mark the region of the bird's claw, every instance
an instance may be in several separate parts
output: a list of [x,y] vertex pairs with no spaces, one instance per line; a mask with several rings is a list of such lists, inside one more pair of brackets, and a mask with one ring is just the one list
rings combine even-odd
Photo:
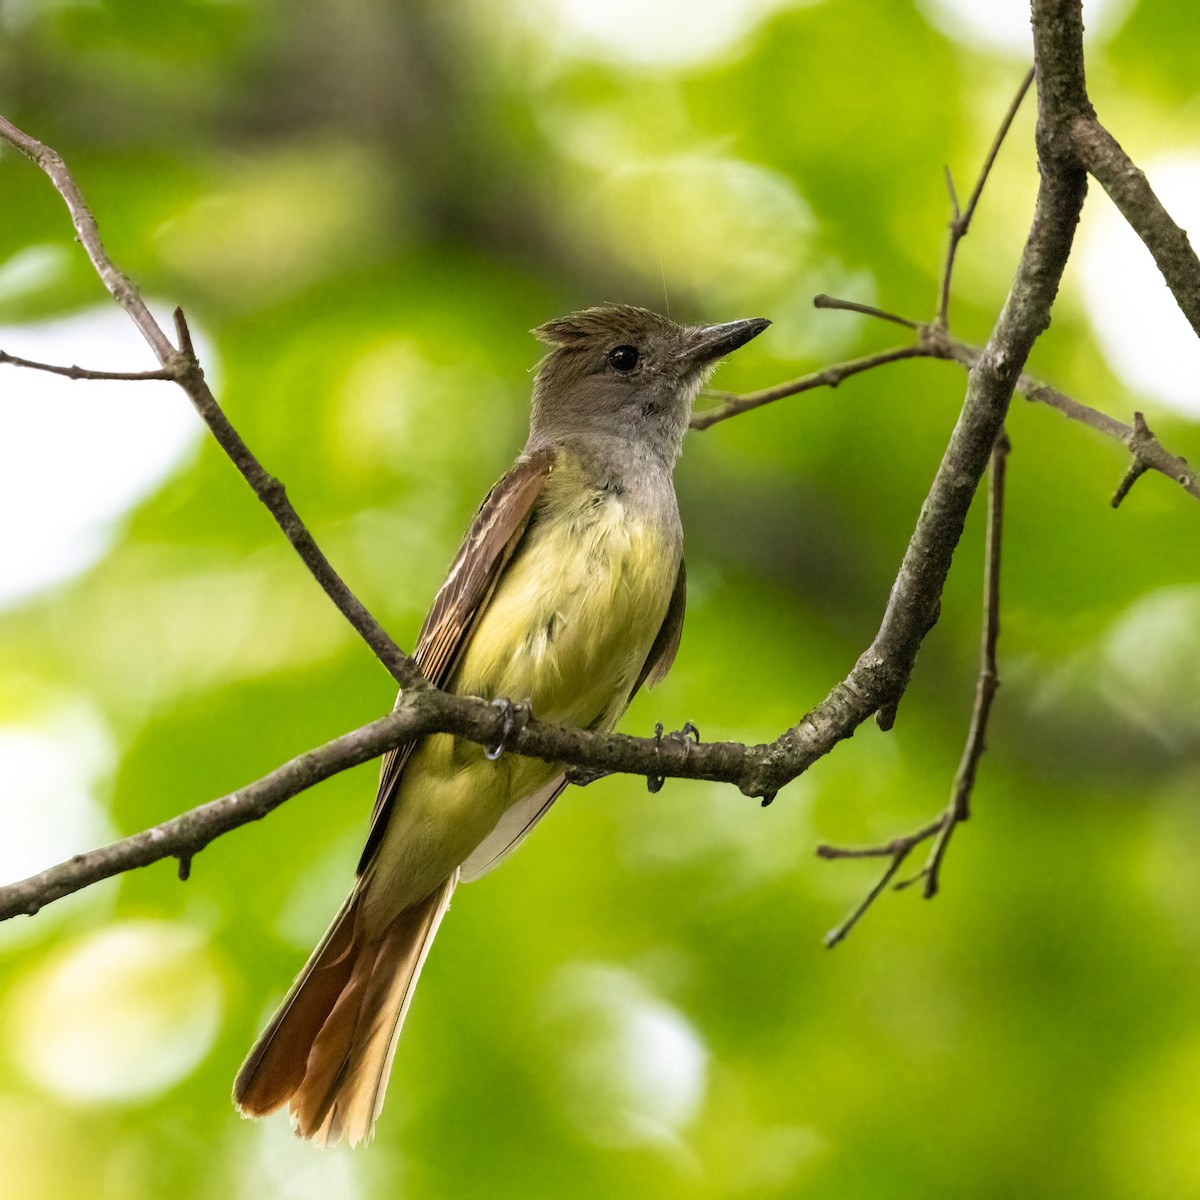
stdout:
[[[701,740],[699,731],[693,722],[687,721],[682,728],[665,735],[666,739],[683,745],[686,759],[691,743],[699,744]],[[652,794],[659,792],[664,785],[665,777],[661,776],[647,775],[647,790]],[[656,743],[661,747],[664,737],[664,727],[662,722],[657,722],[654,735]]]
[[491,701],[492,706],[499,709],[502,714],[502,723],[500,736],[495,746],[484,750],[488,761],[497,761],[509,748],[515,736],[524,729],[532,714],[530,702],[526,699],[516,704],[506,698],[498,698]]

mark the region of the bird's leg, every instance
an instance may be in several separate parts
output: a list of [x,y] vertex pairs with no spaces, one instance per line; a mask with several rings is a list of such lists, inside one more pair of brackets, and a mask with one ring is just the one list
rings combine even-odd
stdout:
[[[666,735],[666,740],[683,744],[685,759],[692,743],[698,744],[701,740],[699,730],[691,721],[687,721],[682,728]],[[665,781],[665,777],[661,776],[647,775],[647,790],[653,794],[660,791]],[[660,749],[664,740],[664,727],[662,722],[657,722],[655,728],[655,740]]]
[[508,749],[514,737],[522,731],[532,717],[531,702],[527,699],[515,704],[507,698],[498,698],[491,701],[492,706],[502,710],[502,724],[500,736],[495,746],[485,750],[486,757],[491,761],[497,761]]

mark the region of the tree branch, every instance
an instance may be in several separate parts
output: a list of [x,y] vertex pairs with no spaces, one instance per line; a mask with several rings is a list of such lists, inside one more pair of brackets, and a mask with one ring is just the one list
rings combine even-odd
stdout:
[[[46,173],[68,207],[76,232],[102,282],[143,334],[167,375],[184,391],[221,446],[265,506],[318,583],[403,689],[427,687],[414,665],[346,585],[321,550],[288,499],[283,484],[264,469],[226,417],[207,384],[193,350],[190,334],[181,309],[174,310],[179,350],[170,341],[144,303],[136,286],[112,261],[102,243],[95,220],[81,192],[59,154],[0,116],[0,136],[27,156]],[[43,364],[28,364],[45,371]],[[54,373],[70,374],[69,368]]]
[[1079,162],[1100,183],[1123,216],[1147,247],[1181,310],[1200,337],[1200,263],[1185,231],[1175,222],[1152,190],[1144,173],[1135,165],[1116,140],[1094,115],[1076,119],[1070,126],[1071,144]]
[[53,365],[23,358],[0,350],[0,363],[40,371],[75,380],[108,381],[144,381],[148,380],[173,381],[175,377],[174,372],[164,369],[140,372],[116,372],[86,369],[76,365],[68,366]]
[[1007,436],[1002,429],[991,454],[979,677],[966,741],[948,805],[938,818],[908,835],[899,836],[881,845],[866,847],[841,847],[824,843],[817,846],[817,856],[829,860],[887,856],[890,860],[887,869],[855,908],[823,938],[829,949],[842,942],[885,890],[916,847],[933,838],[933,843],[925,865],[917,875],[894,885],[899,890],[924,879],[923,898],[932,899],[939,890],[941,868],[955,827],[968,819],[978,765],[984,751],[987,725],[999,681],[996,656],[1000,615],[1000,574],[1006,461],[1010,448]]
[[[834,386],[851,375],[906,358],[928,358],[956,363],[968,370],[978,362],[984,350],[955,337],[934,323],[924,324],[853,301],[820,294],[813,299],[815,308],[860,312],[895,323],[905,324],[918,332],[913,346],[893,348],[878,354],[834,365],[781,385],[746,394],[713,392],[724,400],[720,407],[702,415],[702,423],[693,422],[693,428],[706,429],[733,416],[820,386]],[[1023,371],[1019,376],[1015,390],[1032,402],[1040,403],[1125,445],[1135,457],[1130,469],[1139,474],[1151,469],[1179,485],[1191,497],[1200,501],[1200,475],[1185,459],[1169,452],[1149,430],[1137,412],[1132,426],[1077,400]],[[1127,487],[1115,500],[1115,508],[1127,492]]]
[[[77,855],[32,877],[0,888],[0,921],[22,914],[33,915],[48,904],[101,880],[169,858],[178,859],[185,876],[193,857],[216,838],[244,824],[261,819],[286,800],[336,774],[377,757],[403,743],[434,732],[449,732],[483,745],[496,744],[503,733],[504,716],[493,704],[428,688],[402,693],[392,713],[290,760],[250,785],[104,847]],[[533,721],[511,737],[511,752],[548,761],[584,764],[606,773],[620,772],[731,783],[752,795],[761,794],[759,781],[771,758],[771,747],[715,742],[701,744],[670,738],[637,738],[616,734],[604,735]]]
[[[1086,178],[1063,131],[1088,111],[1083,84],[1079,0],[1034,0],[1035,55],[1039,88],[1038,151],[1041,179],[1034,217],[1006,303],[985,348],[976,351],[919,325],[917,345],[884,352],[889,362],[908,357],[949,357],[970,369],[964,404],[897,574],[879,631],[847,676],[813,709],[771,744],[750,746],[737,743],[681,744],[674,740],[591,734],[531,721],[509,741],[512,752],[594,771],[726,781],[766,802],[875,713],[888,725],[910,677],[922,640],[937,619],[940,597],[968,511],[1033,343],[1047,326],[1082,204]],[[403,685],[394,713],[290,762],[247,787],[166,823],[0,891],[0,916],[30,911],[101,878],[166,857],[177,857],[183,866],[214,837],[264,814],[288,797],[328,776],[430,732],[447,732],[483,745],[497,744],[504,716],[489,703],[432,690],[332,570],[288,502],[279,483],[266,473],[230,425],[203,379],[181,311],[175,312],[180,349],[175,349],[150,316],[132,284],[107,258],[88,208],[58,155],[0,119],[0,133],[45,169],[67,203],[82,241],[106,286],[134,319],[172,377],[181,386],[327,592]],[[882,363],[859,360],[824,373],[826,385]],[[773,399],[820,385],[807,377],[768,391]],[[910,848],[936,833],[935,829],[912,835]],[[771,402],[761,394],[745,408]]]
[[929,352],[919,345],[894,348],[825,368],[788,382],[755,392],[740,394],[712,390],[706,394],[722,401],[718,408],[692,415],[690,429],[702,431],[730,418],[763,406],[783,398],[821,387],[835,388],[844,380],[862,372],[895,362],[918,357],[929,357]]
[[950,171],[946,167],[946,180],[953,213],[945,261],[940,283],[937,311],[935,323],[943,329],[947,327],[952,277],[958,246],[967,234],[992,168],[1014,120],[1034,79],[1034,68],[1031,66],[1019,87],[998,129],[964,210],[960,211]]

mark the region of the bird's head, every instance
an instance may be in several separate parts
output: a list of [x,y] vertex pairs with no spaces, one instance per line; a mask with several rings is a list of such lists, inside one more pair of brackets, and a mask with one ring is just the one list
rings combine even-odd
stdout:
[[551,321],[532,331],[552,347],[538,368],[533,398],[531,440],[554,440],[577,433],[600,434],[642,444],[672,462],[679,452],[698,390],[720,359],[761,333],[771,322],[758,318],[704,326],[683,326],[651,311],[626,304],[585,309]]

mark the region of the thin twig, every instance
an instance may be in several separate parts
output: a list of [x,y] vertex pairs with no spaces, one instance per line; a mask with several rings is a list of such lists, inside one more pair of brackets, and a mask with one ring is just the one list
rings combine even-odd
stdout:
[[828,860],[879,857],[890,858],[888,867],[856,907],[824,938],[825,945],[832,948],[845,938],[887,888],[914,849],[932,837],[933,843],[924,868],[916,875],[894,885],[898,890],[924,880],[923,896],[929,900],[938,892],[941,870],[954,828],[969,817],[970,803],[980,760],[984,751],[987,725],[998,684],[996,657],[1000,615],[1000,571],[1006,460],[1010,448],[1006,434],[1001,430],[991,455],[979,676],[967,738],[952,789],[950,802],[940,816],[915,832],[878,845],[866,847],[840,847],[822,843],[817,849],[818,856]]
[[140,372],[118,372],[87,369],[76,365],[68,366],[53,365],[23,358],[0,350],[0,363],[40,371],[75,380],[110,381],[145,381],[149,380],[174,381],[176,372],[166,369],[162,369]]
[[[899,347],[829,367],[784,384],[748,394],[716,393],[724,402],[721,407],[694,417],[692,428],[703,429],[741,413],[813,388],[839,383],[849,376],[905,358],[927,358],[956,363],[969,370],[979,362],[983,349],[956,338],[935,324],[923,324],[852,301],[819,295],[817,307],[859,312],[918,330],[918,340],[912,347]],[[1071,397],[1056,388],[1022,371],[1014,389],[1030,401],[1041,403],[1076,421],[1124,444],[1134,456],[1138,475],[1149,469],[1165,476],[1200,502],[1200,473],[1183,458],[1170,453],[1146,427],[1144,421],[1129,425]],[[1118,504],[1129,488],[1114,498]]]
[[838,310],[853,312],[896,324],[915,331],[920,329],[920,324],[903,316],[865,303],[833,297],[822,293],[813,297],[813,307],[820,309]]
[[993,703],[999,684],[996,654],[1000,620],[1000,583],[1006,464],[1011,445],[1003,430],[993,449],[989,471],[989,493],[985,555],[985,574],[979,675],[967,739],[954,782],[951,798],[922,874],[924,881],[923,895],[928,900],[939,891],[941,869],[954,829],[970,817],[970,805],[980,760],[986,747],[986,731]]
[[1119,484],[1111,500],[1112,508],[1118,508],[1139,478],[1150,468],[1143,455],[1144,448],[1156,441],[1141,412],[1135,412],[1133,429],[1128,443],[1133,454],[1133,458],[1125,474]]
[[228,420],[207,384],[194,352],[182,311],[176,308],[175,319],[182,349],[176,349],[148,309],[132,281],[116,267],[103,246],[94,217],[82,193],[59,154],[0,116],[0,134],[44,171],[66,203],[80,241],[105,286],[138,327],[157,356],[167,376],[182,388],[217,440],[272,516],[321,587],[402,687],[419,688],[425,685],[414,665],[346,585],[316,543],[286,495],[283,484],[266,471]]
[[1034,78],[1034,68],[1030,67],[1008,108],[990,148],[965,208],[960,211],[950,171],[946,168],[946,178],[951,202],[952,214],[946,257],[939,288],[939,297],[935,323],[943,329],[948,327],[948,314],[952,277],[958,246],[968,232],[988,178],[1007,135]]
[[67,206],[79,239],[100,279],[113,297],[130,316],[165,368],[175,349],[142,300],[136,286],[110,259],[101,241],[97,224],[83,195],[70,174],[63,159],[55,150],[20,130],[5,118],[0,115],[0,135],[32,161],[48,176]]
[[[735,781],[750,796],[773,794],[903,693],[925,635],[932,626],[966,514],[1004,420],[1014,385],[1036,338],[1048,324],[1082,204],[1084,179],[1062,149],[1061,125],[1087,101],[1082,79],[1082,25],[1077,6],[1054,0],[1034,0],[1035,56],[1039,64],[1039,163],[1041,179],[1035,213],[1010,292],[987,345],[972,366],[964,404],[901,564],[877,636],[849,673],[816,707],[769,745],[705,744],[672,760],[656,741],[530,724],[515,739],[512,752],[600,770]],[[428,689],[403,695],[387,736],[378,736],[369,753],[363,746],[342,747],[342,763],[375,755],[406,738],[441,730],[486,746],[495,743],[501,716],[490,705]],[[86,885],[87,880],[52,889],[27,889],[19,911],[29,911],[50,899]],[[17,144],[43,165],[42,147],[18,132]],[[190,381],[200,372],[189,354],[180,374]],[[106,853],[101,851],[71,861],[82,868]],[[321,766],[328,775],[341,768],[332,758]],[[191,843],[180,844],[175,852],[191,857]],[[309,785],[292,781],[290,795]],[[253,817],[240,815],[228,827]]]
[[929,353],[918,345],[894,348],[831,366],[774,387],[740,395],[728,392],[712,391],[705,394],[722,400],[720,406],[709,411],[694,413],[689,428],[698,431],[703,431],[722,421],[789,396],[822,387],[836,388],[842,381],[854,375],[891,363],[913,358],[928,357]]
[[908,835],[903,835],[883,844],[865,847],[843,847],[822,843],[815,848],[817,856],[827,860],[888,857],[890,861],[884,872],[855,908],[836,926],[825,935],[823,942],[826,947],[832,948],[844,940],[888,886],[914,849],[937,834],[942,827],[943,817]]

